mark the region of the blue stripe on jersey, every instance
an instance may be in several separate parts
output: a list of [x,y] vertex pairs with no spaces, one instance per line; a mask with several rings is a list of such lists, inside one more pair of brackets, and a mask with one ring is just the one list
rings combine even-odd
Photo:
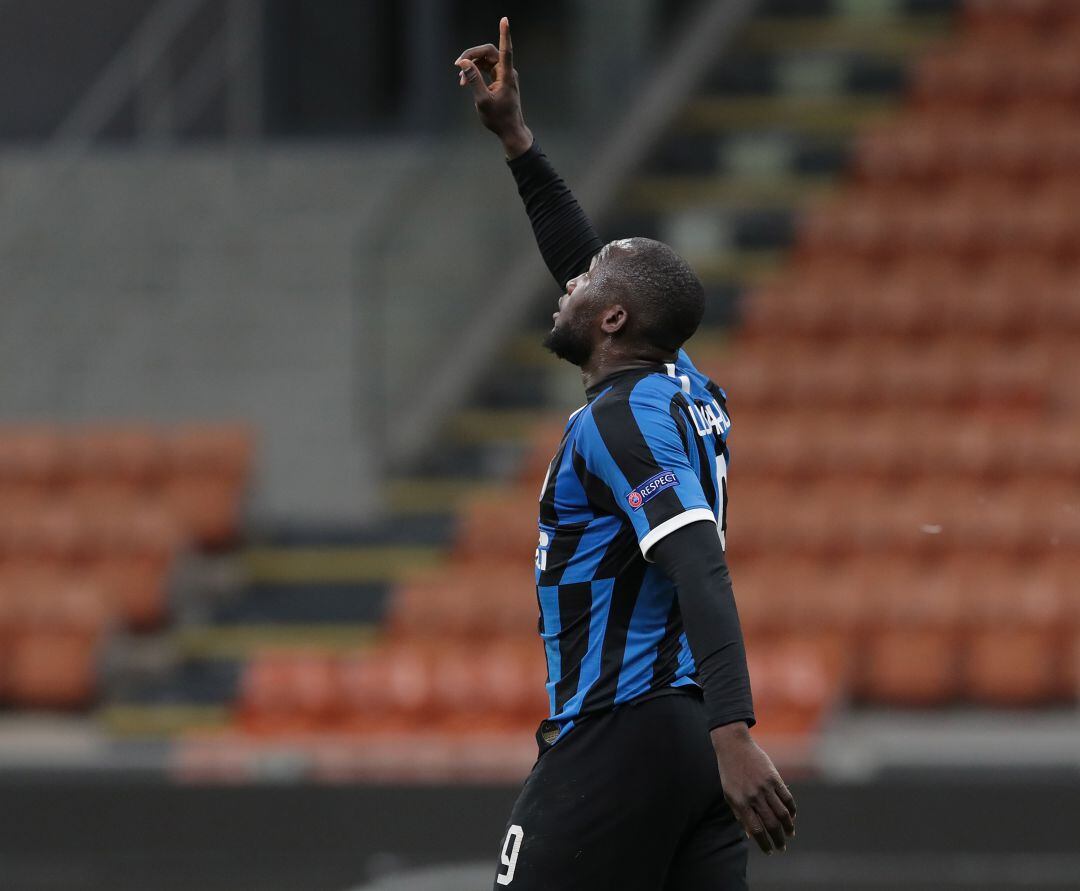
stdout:
[[549,699],[549,714],[554,716],[556,709],[555,701],[556,693],[556,685],[561,677],[561,657],[559,645],[559,637],[561,630],[561,616],[559,606],[559,586],[543,586],[537,588],[540,605],[543,627],[541,635],[544,645],[548,671],[548,681],[546,685]]
[[679,661],[679,669],[678,673],[681,675],[688,675],[694,671],[694,662],[685,633],[681,633],[679,639],[680,644]]
[[618,679],[614,702],[621,702],[631,699],[649,690],[653,675],[653,668],[658,646],[666,631],[666,621],[675,595],[670,583],[656,567],[650,567],[646,572],[629,626],[623,657],[623,664]]
[[599,679],[602,650],[602,643],[607,630],[614,579],[594,581],[591,586],[592,596],[592,603],[588,650],[581,663],[581,669],[576,693],[565,704],[561,714],[568,716],[573,716],[579,713],[583,701],[592,686]]
[[590,582],[594,579],[600,562],[613,535],[617,529],[613,529],[611,524],[598,521],[592,523],[582,536],[561,578],[562,584],[585,582]]

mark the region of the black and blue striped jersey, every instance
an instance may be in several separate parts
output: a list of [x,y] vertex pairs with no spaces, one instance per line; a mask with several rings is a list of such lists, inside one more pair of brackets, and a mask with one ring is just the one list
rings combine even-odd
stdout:
[[587,392],[589,402],[571,416],[541,491],[536,572],[541,634],[545,646],[550,717],[565,732],[576,718],[652,692],[694,684],[695,664],[686,640],[673,584],[648,558],[650,548],[663,537],[689,523],[705,520],[715,523],[722,543],[726,533],[728,434],[731,425],[724,392],[695,368],[682,350],[676,363],[618,372]]

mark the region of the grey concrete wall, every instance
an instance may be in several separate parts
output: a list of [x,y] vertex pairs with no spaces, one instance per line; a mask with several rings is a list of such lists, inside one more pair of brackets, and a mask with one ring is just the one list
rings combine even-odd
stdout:
[[[426,144],[402,142],[321,148],[189,149],[164,153],[101,150],[72,167],[39,154],[9,151],[0,157],[0,420],[240,419],[251,422],[259,435],[258,473],[251,510],[256,522],[358,522],[376,512],[387,431],[402,423],[403,410],[455,351],[455,342],[481,312],[499,312],[493,284],[516,255],[532,249],[530,231],[495,140],[478,133],[463,140]],[[574,154],[564,149],[564,170],[576,168]]]
[[216,152],[94,155],[52,187],[49,161],[10,155],[0,161],[0,184],[13,187],[32,176],[42,187],[26,191],[0,242],[0,419],[238,419],[253,423],[259,435],[259,461],[253,513],[262,520],[354,520],[374,506],[370,453],[356,349],[363,323],[364,274],[356,268],[357,244],[371,239],[408,174],[422,161],[422,153],[405,145],[362,150],[270,151],[240,156]]

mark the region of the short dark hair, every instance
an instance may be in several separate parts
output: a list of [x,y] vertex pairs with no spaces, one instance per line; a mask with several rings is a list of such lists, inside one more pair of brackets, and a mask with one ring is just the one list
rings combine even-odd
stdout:
[[704,315],[704,288],[690,265],[669,246],[651,239],[638,237],[616,242],[605,269],[602,290],[606,299],[616,294],[627,303],[631,314],[631,322],[641,337],[651,345],[672,352],[677,350],[695,333]]

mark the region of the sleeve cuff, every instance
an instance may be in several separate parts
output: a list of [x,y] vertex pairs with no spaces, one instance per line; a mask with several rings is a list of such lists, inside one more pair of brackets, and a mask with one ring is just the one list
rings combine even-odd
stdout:
[[538,142],[534,139],[532,144],[523,154],[511,159],[506,159],[506,164],[515,174],[523,168],[533,163],[540,157],[544,157],[543,153]]
[[719,727],[739,722],[744,722],[748,728],[753,728],[756,723],[755,716],[751,713],[738,713],[725,715],[708,716],[708,725],[710,731]]
[[640,548],[646,561],[653,562],[648,555],[648,551],[658,542],[671,533],[691,523],[702,521],[709,521],[716,525],[716,517],[709,508],[693,508],[668,519],[647,533],[640,541]]

